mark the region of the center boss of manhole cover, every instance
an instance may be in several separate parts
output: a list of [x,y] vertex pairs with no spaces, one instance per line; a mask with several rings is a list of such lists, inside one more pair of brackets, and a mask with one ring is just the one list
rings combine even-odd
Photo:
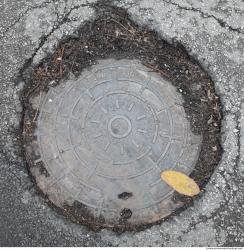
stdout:
[[27,149],[34,166],[31,171],[39,187],[51,202],[68,213],[78,221],[92,225],[110,227],[123,225],[138,226],[154,222],[172,213],[180,205],[172,201],[173,190],[164,182],[160,178],[160,173],[165,170],[173,169],[187,174],[191,174],[197,160],[201,143],[201,136],[192,134],[183,105],[183,99],[172,84],[135,60],[103,60],[81,75],[77,80],[64,83],[51,89],[46,93],[42,92],[31,100],[33,107],[41,102],[38,119],[32,140]]

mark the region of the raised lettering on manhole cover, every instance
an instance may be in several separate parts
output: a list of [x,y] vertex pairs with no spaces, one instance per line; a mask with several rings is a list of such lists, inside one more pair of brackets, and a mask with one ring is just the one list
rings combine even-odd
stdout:
[[34,107],[40,103],[39,112],[33,139],[27,150],[35,167],[30,169],[39,187],[52,203],[64,210],[79,221],[99,226],[112,227],[126,223],[132,226],[137,226],[154,222],[170,214],[178,205],[171,201],[173,190],[161,180],[160,173],[165,170],[172,169],[188,174],[192,171],[198,158],[201,141],[201,136],[196,136],[191,132],[190,125],[183,107],[183,101],[181,96],[173,85],[137,61],[129,60],[104,60],[82,74],[79,79],[64,82],[58,86],[49,89],[47,93],[43,92],[31,100]]

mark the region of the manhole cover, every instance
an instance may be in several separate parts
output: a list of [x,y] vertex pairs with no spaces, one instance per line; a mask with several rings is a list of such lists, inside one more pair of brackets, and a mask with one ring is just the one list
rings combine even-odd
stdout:
[[[191,173],[198,158],[202,137],[191,132],[191,126],[183,107],[183,100],[180,94],[173,85],[137,61],[136,60],[103,60],[84,73],[76,80],[71,80],[49,89],[47,93],[41,92],[30,100],[33,110],[39,110],[37,121],[33,130],[29,132],[31,140],[26,150],[29,156],[32,166],[31,171],[39,187],[52,203],[62,210],[66,211],[78,221],[98,226],[112,227],[126,224],[132,227],[154,222],[170,214],[180,205],[172,201],[173,190],[160,179],[160,173],[165,170],[174,169],[187,174]],[[24,124],[28,124],[27,117]],[[24,129],[27,134],[29,129]]]

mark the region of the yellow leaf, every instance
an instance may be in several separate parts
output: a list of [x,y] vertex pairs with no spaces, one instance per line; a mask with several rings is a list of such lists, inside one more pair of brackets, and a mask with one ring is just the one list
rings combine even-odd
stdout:
[[161,174],[161,179],[163,180],[170,186],[179,193],[189,196],[193,196],[197,195],[200,191],[200,190],[198,186],[193,179],[192,179],[186,175],[180,172],[171,170],[166,170],[168,171],[163,171]]

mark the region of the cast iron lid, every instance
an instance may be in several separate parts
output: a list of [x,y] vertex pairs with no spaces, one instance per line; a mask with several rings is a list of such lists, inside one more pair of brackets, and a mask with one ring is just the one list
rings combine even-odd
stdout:
[[41,92],[30,100],[34,110],[38,110],[38,115],[31,143],[25,147],[32,166],[30,170],[35,179],[38,186],[51,203],[80,222],[99,227],[114,227],[122,225],[139,226],[157,221],[169,215],[182,203],[172,202],[173,189],[160,179],[160,173],[165,170],[173,169],[189,175],[193,170],[197,160],[201,146],[202,136],[191,133],[191,128],[184,109],[182,96],[171,83],[149,69],[136,60],[115,60],[109,59],[100,61],[89,69],[82,73],[78,79],[64,81],[56,87],[49,88],[48,92]]

